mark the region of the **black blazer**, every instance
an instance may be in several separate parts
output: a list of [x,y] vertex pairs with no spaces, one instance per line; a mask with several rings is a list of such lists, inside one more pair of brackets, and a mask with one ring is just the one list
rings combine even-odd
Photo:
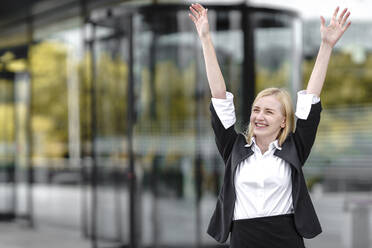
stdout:
[[[322,232],[320,224],[308,192],[303,173],[302,168],[309,155],[310,151],[315,139],[316,133],[320,119],[320,115],[322,108],[320,102],[312,105],[310,113],[307,120],[298,119],[296,123],[296,129],[294,133],[289,134],[282,146],[282,150],[276,150],[274,154],[287,162],[291,165],[292,193],[295,226],[299,234],[305,238],[312,238]],[[233,126],[225,129],[216,113],[212,103],[210,105],[212,125],[215,135],[215,140],[219,151],[225,163],[225,167],[224,182],[218,197],[216,207],[208,227],[207,233],[220,243],[222,243],[226,241],[231,230],[236,196],[234,185],[234,178],[236,169],[238,164],[253,154],[253,152],[250,147],[244,147],[247,143],[243,134],[237,134]]]

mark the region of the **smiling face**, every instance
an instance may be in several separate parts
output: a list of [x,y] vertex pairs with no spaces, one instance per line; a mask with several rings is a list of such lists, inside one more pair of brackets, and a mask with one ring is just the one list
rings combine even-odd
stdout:
[[277,138],[280,131],[286,124],[285,117],[282,110],[283,108],[281,103],[277,99],[274,95],[268,95],[260,98],[256,100],[253,106],[250,119],[250,124],[253,129],[253,135],[258,139],[263,139],[273,141]]

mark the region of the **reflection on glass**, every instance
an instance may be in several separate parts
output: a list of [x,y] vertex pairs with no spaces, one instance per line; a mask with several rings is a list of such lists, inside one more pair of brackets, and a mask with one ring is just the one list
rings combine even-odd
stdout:
[[295,51],[293,48],[293,36],[292,34],[293,30],[292,25],[293,19],[285,15],[279,14],[272,15],[265,13],[254,13],[254,21],[256,25],[254,36],[256,67],[257,84],[256,93],[257,93],[266,88],[271,87],[280,87],[289,88],[291,83],[291,71],[293,68],[292,55]]
[[32,121],[33,139],[36,144],[33,154],[35,158],[56,157],[65,157],[68,151],[67,148],[67,101],[66,74],[67,70],[66,66],[67,54],[66,48],[63,43],[46,41],[33,46],[30,51],[30,65],[32,81],[32,93],[34,97],[32,99],[32,105],[33,117]]
[[143,224],[143,243],[156,245],[185,243],[190,244],[195,244],[195,198],[193,169],[195,146],[195,76],[195,56],[193,34],[189,32],[182,32],[185,28],[183,23],[187,23],[187,19],[178,12],[179,18],[184,18],[179,24],[175,20],[177,12],[165,12],[161,19],[156,15],[149,14],[136,16],[135,44],[141,52],[136,54],[136,65],[138,69],[136,93],[138,96],[136,108],[137,112],[137,119],[134,132],[135,140],[136,167],[143,174],[141,193]]
[[[135,60],[136,73],[135,77],[136,97],[135,108],[137,117],[134,131],[136,162],[136,168],[141,176],[141,180],[142,234],[143,243],[156,245],[185,243],[192,245],[214,243],[205,233],[214,205],[215,199],[219,190],[224,168],[220,158],[216,151],[209,116],[210,95],[207,83],[201,50],[197,45],[196,36],[185,11],[171,12],[164,11],[163,15],[141,14],[135,16],[135,42],[137,50]],[[257,55],[256,69],[258,87],[264,87],[271,82],[278,86],[288,87],[291,82],[292,39],[291,18],[284,15],[278,16],[258,12],[255,16],[257,25],[255,29],[255,51]],[[246,100],[241,100],[241,95],[242,83],[244,51],[242,20],[242,12],[235,10],[220,10],[216,11],[211,8],[209,14],[217,54],[228,88],[239,100],[235,101],[239,123],[236,126],[241,129],[245,128],[240,115],[247,106]],[[283,44],[282,39],[287,40]]]
[[[45,212],[53,217],[53,222],[76,227],[83,225],[84,234],[89,238],[93,221],[97,224],[98,246],[129,244],[131,231],[135,231],[139,244],[145,246],[169,246],[176,245],[193,246],[210,245],[216,243],[205,233],[220,189],[224,170],[223,162],[217,152],[211,127],[209,113],[210,95],[200,46],[186,8],[170,6],[152,11],[153,5],[148,8],[139,8],[130,16],[125,14],[129,9],[116,16],[105,17],[93,24],[87,24],[87,50],[83,56],[82,39],[73,21],[69,28],[51,25],[46,31],[38,30],[35,36],[39,42],[33,45],[29,52],[32,83],[32,110],[33,150],[37,187],[35,198],[38,219],[47,220]],[[234,95],[239,132],[244,130],[249,99],[244,99],[247,84],[257,85],[257,90],[271,85],[289,87],[293,68],[292,53],[292,17],[262,11],[257,13],[245,8],[228,7],[218,8],[211,6],[209,13],[216,51],[228,88]],[[129,167],[131,134],[133,138],[137,188],[134,201],[138,214],[135,219],[138,230],[130,230],[130,178]],[[253,64],[253,57],[245,58],[249,43],[245,45],[247,33],[254,33],[254,45],[256,78],[251,77],[252,82],[242,82],[247,73],[246,68]],[[71,167],[71,140],[82,142],[82,162]],[[52,196],[46,199],[57,206],[69,206],[72,212],[62,220],[58,212],[62,208],[46,209],[46,202],[40,201],[43,194]],[[71,132],[72,110],[77,110],[75,104],[79,105],[80,134]],[[129,103],[129,71],[132,67],[134,74],[134,101]],[[74,91],[71,82],[79,82],[79,102],[70,99]],[[92,157],[97,159],[97,182],[92,181]],[[134,41],[134,61],[131,66],[129,58],[130,38]],[[134,110],[134,129],[132,134],[128,120],[129,110]],[[247,14],[252,15],[253,27],[242,26]],[[84,190],[80,199],[76,192],[80,181]],[[91,201],[91,189],[96,191],[97,203]],[[133,34],[129,28],[130,17],[133,21]],[[90,152],[95,144],[95,156]],[[91,215],[94,206],[96,210],[95,217]],[[54,187],[44,187],[50,184]],[[61,205],[61,199],[66,199]]]
[[15,139],[14,112],[14,86],[13,82],[14,78],[14,74],[8,71],[0,71],[0,187],[0,194],[3,198],[0,204],[0,216],[3,218],[7,218],[9,214],[14,213],[15,204],[14,197],[15,167],[15,158],[14,143]]
[[[80,211],[81,203],[78,186],[81,180],[80,167],[78,161],[80,151],[76,151],[76,146],[71,146],[79,137],[72,139],[71,122],[77,123],[78,116],[73,116],[77,113],[78,103],[75,103],[76,107],[71,107],[71,100],[78,95],[78,88],[73,95],[68,90],[73,84],[78,85],[78,63],[81,50],[81,37],[78,31],[79,22],[74,20],[65,27],[59,23],[51,24],[44,28],[34,30],[34,38],[38,40],[30,46],[28,52],[28,70],[30,90],[31,142],[29,149],[31,154],[29,163],[33,166],[33,179],[34,187],[29,186],[32,191],[31,195],[33,204],[33,218],[38,222],[43,223],[47,222],[56,226],[74,228],[78,231],[81,224]],[[61,215],[66,209],[70,209],[68,215]],[[79,127],[75,124],[75,133],[79,133]],[[74,147],[74,153],[70,147]],[[20,202],[25,205],[29,203]]]

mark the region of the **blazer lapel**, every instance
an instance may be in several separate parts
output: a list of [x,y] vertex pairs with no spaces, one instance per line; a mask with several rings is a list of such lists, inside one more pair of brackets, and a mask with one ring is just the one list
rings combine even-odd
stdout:
[[281,150],[276,150],[273,154],[281,158],[287,162],[291,165],[298,171],[299,171],[301,167],[301,163],[298,157],[297,151],[295,146],[292,140],[291,139],[287,139],[283,144]]
[[232,160],[232,167],[231,165],[232,173],[232,178],[233,178],[235,173],[234,173],[237,166],[240,163],[247,158],[253,154],[253,152],[251,149],[251,147],[245,147],[246,143],[245,138],[243,135],[243,139],[240,134],[238,140],[237,144],[238,149],[233,149]]

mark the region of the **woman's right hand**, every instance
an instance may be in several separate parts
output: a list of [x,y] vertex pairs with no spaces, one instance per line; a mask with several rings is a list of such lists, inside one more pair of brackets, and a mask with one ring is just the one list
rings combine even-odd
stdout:
[[220,69],[215,51],[212,40],[210,36],[209,25],[207,15],[207,10],[202,5],[198,4],[193,4],[190,6],[190,10],[189,17],[194,23],[201,41],[205,63],[208,81],[210,88],[213,99],[214,98],[226,99],[226,86]]
[[200,39],[202,40],[207,37],[208,37],[209,33],[209,25],[207,15],[208,9],[206,9],[201,5],[198,3],[196,4],[192,4],[190,7],[191,14],[190,12],[189,15],[190,19],[194,22],[196,28]]

